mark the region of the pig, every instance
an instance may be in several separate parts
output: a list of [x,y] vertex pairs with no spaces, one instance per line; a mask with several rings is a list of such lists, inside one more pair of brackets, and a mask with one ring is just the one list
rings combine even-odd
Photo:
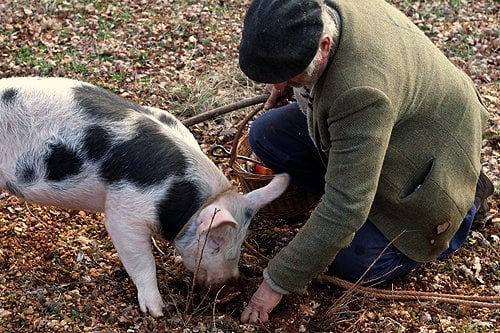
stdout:
[[13,77],[0,80],[0,188],[28,202],[79,210],[104,212],[106,228],[123,265],[136,287],[140,309],[156,317],[163,315],[163,302],[157,284],[155,262],[151,246],[151,237],[157,234],[173,242],[187,269],[194,272],[198,283],[210,288],[218,288],[227,281],[238,277],[238,264],[241,247],[252,219],[258,210],[281,195],[287,187],[289,180],[286,174],[276,175],[268,185],[243,195],[231,183],[218,168],[203,152],[191,132],[172,114],[157,108],[143,106],[92,84],[65,78]]

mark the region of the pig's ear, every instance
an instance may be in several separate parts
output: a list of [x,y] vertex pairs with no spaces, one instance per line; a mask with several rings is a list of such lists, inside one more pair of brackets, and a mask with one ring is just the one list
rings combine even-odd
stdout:
[[289,183],[289,178],[288,174],[284,173],[282,174],[278,174],[274,177],[270,183],[263,187],[256,190],[250,192],[245,195],[248,201],[250,208],[256,211],[266,205],[280,196],[286,189]]
[[202,233],[211,230],[216,230],[222,227],[227,226],[237,228],[238,224],[232,215],[228,210],[223,208],[219,208],[215,205],[209,205],[200,212],[200,218],[198,228],[198,232]]

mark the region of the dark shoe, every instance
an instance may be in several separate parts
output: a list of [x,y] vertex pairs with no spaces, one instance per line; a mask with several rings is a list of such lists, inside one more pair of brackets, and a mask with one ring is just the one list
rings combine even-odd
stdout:
[[487,199],[493,194],[494,190],[494,186],[490,179],[481,171],[478,180],[476,187],[475,199],[474,203],[477,208],[476,216],[484,216],[488,212],[489,208]]

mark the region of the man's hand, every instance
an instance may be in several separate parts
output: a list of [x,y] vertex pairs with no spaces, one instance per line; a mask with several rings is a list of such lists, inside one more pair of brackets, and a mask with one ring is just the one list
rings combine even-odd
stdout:
[[267,86],[266,84],[266,89],[270,94],[267,100],[264,105],[264,109],[267,110],[273,108],[282,97],[287,95],[289,92],[287,88],[286,84],[268,84]]
[[263,281],[256,292],[253,295],[249,303],[242,313],[241,318],[242,323],[263,323],[268,322],[269,314],[274,308],[281,300],[283,295],[271,289],[271,287],[264,281]]

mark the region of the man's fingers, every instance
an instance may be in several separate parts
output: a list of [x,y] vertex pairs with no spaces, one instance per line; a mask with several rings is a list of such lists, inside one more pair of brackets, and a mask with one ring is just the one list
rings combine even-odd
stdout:
[[263,323],[267,322],[269,318],[269,314],[264,311],[264,312],[260,311],[256,309],[247,307],[243,312],[240,319],[242,323]]
[[240,318],[241,322],[245,323],[249,322],[251,311],[247,306],[243,311]]
[[282,96],[286,95],[286,86],[281,87],[280,85],[279,89],[274,85],[268,85],[270,86],[266,86],[267,90],[271,93],[270,94],[267,100],[264,105],[264,109],[267,110],[273,108]]
[[259,315],[259,321],[263,323],[267,322],[269,318],[269,314],[266,312],[260,312]]
[[240,318],[241,322],[246,323],[262,323],[267,322],[269,318],[269,314],[263,306],[254,303],[256,302],[252,299],[250,302],[243,311]]
[[260,321],[259,318],[260,311],[254,308],[253,308],[251,304],[249,304],[244,310],[242,313],[240,318],[241,322],[246,323],[257,323]]
[[242,313],[241,318],[241,322],[259,323],[263,323],[267,322],[269,318],[269,314],[273,309],[281,300],[283,295],[271,289],[271,288],[264,280],[257,290],[253,295],[249,302],[249,303]]
[[273,91],[269,96],[267,100],[264,105],[264,109],[267,110],[268,110],[274,107],[279,97],[279,93],[278,93],[275,91]]
[[250,323],[258,323],[259,317],[259,311],[254,310],[254,311],[251,312],[250,319]]

